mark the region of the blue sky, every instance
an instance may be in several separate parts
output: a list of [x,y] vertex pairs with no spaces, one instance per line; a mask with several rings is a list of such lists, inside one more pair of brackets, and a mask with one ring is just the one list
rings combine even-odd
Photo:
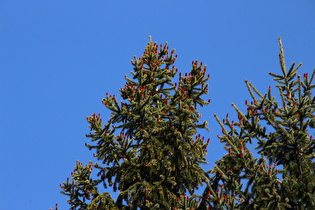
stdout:
[[222,118],[228,113],[233,113],[232,101],[244,109],[244,100],[249,98],[243,79],[253,82],[258,89],[265,93],[269,85],[275,84],[267,72],[280,73],[278,58],[279,49],[277,39],[282,36],[288,65],[294,61],[303,63],[301,74],[312,71],[315,67],[315,4],[313,0],[289,1],[280,0],[248,1],[240,0],[212,1],[206,0],[190,1],[186,0],[134,1],[94,1],[70,0],[66,1],[18,0],[2,0],[0,4],[0,61],[1,135],[0,158],[1,163],[0,184],[0,201],[2,210],[25,209],[35,210],[48,209],[58,203],[61,209],[68,209],[65,196],[60,194],[59,184],[69,177],[77,159],[85,164],[94,158],[84,145],[88,140],[84,135],[89,132],[85,118],[94,112],[101,113],[104,119],[108,119],[108,112],[101,103],[101,99],[109,92],[117,95],[118,89],[124,85],[124,74],[128,75],[132,68],[130,61],[134,55],[140,56],[148,40],[148,35],[153,35],[153,41],[163,44],[167,40],[171,48],[176,48],[179,57],[176,64],[180,72],[189,72],[191,61],[197,59],[208,65],[208,70],[211,75],[208,99],[213,100],[210,105],[200,110],[205,120],[209,122],[210,133],[202,132],[207,138],[211,138],[207,156],[210,166],[225,153],[216,136],[221,132],[213,116],[215,112]]

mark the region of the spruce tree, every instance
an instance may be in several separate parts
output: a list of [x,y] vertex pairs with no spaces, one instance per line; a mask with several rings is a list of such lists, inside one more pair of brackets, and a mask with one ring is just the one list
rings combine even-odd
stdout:
[[[108,122],[103,124],[99,113],[87,118],[92,132],[87,135],[93,143],[86,146],[95,151],[96,162],[84,166],[78,161],[71,178],[62,184],[63,193],[71,197],[68,201],[72,209],[244,209],[315,209],[315,178],[314,151],[315,145],[311,133],[315,127],[315,99],[312,95],[314,85],[315,69],[310,76],[307,72],[301,76],[297,72],[301,65],[293,63],[287,70],[281,38],[279,38],[280,51],[279,55],[281,74],[269,73],[277,83],[275,92],[270,86],[265,94],[258,91],[253,84],[244,80],[252,100],[245,100],[246,110],[243,112],[232,102],[238,119],[234,121],[227,116],[221,121],[215,113],[215,117],[222,129],[222,135],[217,135],[227,152],[216,164],[212,170],[206,172],[200,167],[205,162],[206,147],[210,143],[197,133],[197,128],[206,128],[207,122],[200,123],[200,115],[196,108],[210,103],[200,97],[208,92],[207,87],[206,67],[196,61],[192,62],[192,70],[184,76],[180,75],[178,84],[171,82],[178,70],[173,65],[177,57],[174,50],[169,53],[167,44],[158,46],[150,40],[142,56],[131,61],[134,68],[132,79],[125,77],[127,82],[124,87],[120,89],[122,101],[118,102],[115,96],[106,94],[102,102],[112,112]],[[97,190],[103,185],[106,189],[110,187],[115,191],[119,191],[119,197],[114,201],[109,193]],[[207,184],[201,196],[195,195],[194,191],[203,183]],[[97,178],[92,178],[92,170],[98,170]],[[252,144],[258,145],[255,149],[250,149]],[[274,97],[274,91],[278,96]]]
[[[69,196],[68,202],[73,209],[185,209],[196,206],[198,202],[193,192],[203,183],[207,183],[208,177],[201,165],[206,163],[205,157],[209,141],[197,134],[197,129],[207,129],[207,121],[201,122],[201,117],[196,107],[207,105],[211,101],[206,101],[201,97],[208,92],[208,85],[206,81],[210,78],[206,73],[206,67],[197,61],[193,61],[191,71],[184,76],[180,74],[178,83],[172,82],[178,71],[174,64],[177,58],[174,50],[169,51],[167,44],[159,46],[150,40],[140,58],[135,57],[131,62],[133,67],[132,78],[125,76],[126,84],[120,90],[120,96],[111,95],[107,93],[102,102],[111,112],[109,120],[103,123],[100,114],[94,114],[87,118],[91,132],[87,136],[92,140],[86,146],[95,152],[94,157],[98,160],[85,166],[77,162],[71,178],[61,184],[62,193]],[[120,193],[115,201],[106,190],[109,188]],[[105,193],[98,190],[101,186],[105,187]],[[91,173],[96,170],[96,176]]]
[[[280,51],[279,55],[282,74],[269,73],[277,83],[276,87],[278,98],[274,97],[274,92],[270,86],[264,95],[256,89],[254,85],[246,80],[246,85],[251,96],[251,101],[245,101],[247,109],[244,113],[233,103],[232,104],[239,118],[233,122],[228,115],[221,121],[216,114],[215,117],[222,128],[222,135],[218,136],[228,153],[216,162],[215,168],[211,170],[212,176],[209,182],[211,194],[203,199],[204,203],[223,209],[315,209],[315,166],[313,161],[315,156],[314,150],[315,144],[311,132],[315,125],[315,98],[312,94],[315,86],[313,82],[315,71],[310,75],[306,73],[301,76],[297,72],[301,64],[294,63],[287,69],[284,57],[284,52],[281,40],[279,37]],[[254,151],[249,151],[249,144],[258,143]],[[257,150],[259,156],[255,155]]]

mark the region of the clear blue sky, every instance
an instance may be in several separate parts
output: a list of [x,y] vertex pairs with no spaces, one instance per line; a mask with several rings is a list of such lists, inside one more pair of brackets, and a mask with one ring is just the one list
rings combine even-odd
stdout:
[[251,80],[262,93],[274,84],[267,72],[273,71],[280,74],[277,37],[282,37],[286,52],[287,63],[295,62],[303,62],[301,74],[312,71],[315,67],[315,2],[311,0],[278,0],[250,1],[238,0],[214,1],[206,0],[190,1],[186,0],[134,1],[114,1],[98,0],[94,1],[70,0],[65,1],[21,0],[2,0],[0,4],[0,59],[1,135],[0,158],[1,163],[0,182],[0,210],[37,210],[48,209],[58,203],[61,209],[68,209],[66,202],[67,197],[60,194],[59,184],[69,177],[77,159],[85,164],[94,159],[84,145],[88,140],[85,136],[89,131],[85,117],[94,112],[101,113],[104,118],[108,120],[108,112],[100,102],[107,91],[117,95],[119,89],[124,83],[124,74],[128,75],[132,68],[130,61],[134,55],[140,56],[148,40],[148,35],[153,35],[153,41],[163,43],[168,40],[170,48],[176,48],[179,58],[176,65],[181,72],[187,72],[190,68],[191,61],[197,59],[208,65],[208,69],[211,74],[209,97],[212,101],[211,105],[200,110],[205,120],[209,121],[210,133],[201,132],[212,140],[208,150],[208,160],[211,164],[225,154],[216,137],[220,130],[212,115],[216,113],[222,118],[228,113],[233,113],[230,103],[234,102],[244,109],[244,100],[249,98],[243,79]]

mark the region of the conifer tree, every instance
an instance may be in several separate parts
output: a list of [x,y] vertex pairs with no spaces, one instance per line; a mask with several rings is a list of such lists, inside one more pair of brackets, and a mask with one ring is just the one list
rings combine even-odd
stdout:
[[[315,166],[313,161],[315,156],[314,150],[315,144],[311,132],[315,125],[315,98],[312,94],[315,86],[313,82],[315,71],[310,75],[306,72],[302,77],[297,72],[301,64],[297,65],[294,62],[288,70],[284,58],[284,52],[281,40],[279,37],[280,50],[279,57],[282,74],[269,73],[277,83],[276,88],[280,97],[276,98],[270,86],[264,95],[256,89],[252,83],[245,81],[247,87],[252,99],[245,102],[247,109],[244,113],[234,104],[232,104],[238,116],[238,120],[233,121],[227,116],[222,122],[216,114],[215,117],[222,128],[222,134],[219,138],[227,152],[216,164],[215,168],[211,170],[212,176],[209,182],[211,194],[203,199],[203,203],[207,203],[213,207],[224,209],[315,209]],[[253,142],[258,142],[254,152],[248,149]],[[259,153],[260,157],[253,156],[255,151]]]
[[[167,44],[159,46],[150,40],[140,58],[135,57],[131,62],[133,66],[132,78],[125,76],[126,84],[120,90],[120,97],[106,93],[106,97],[102,101],[105,107],[111,111],[110,119],[103,124],[100,114],[94,114],[86,119],[92,132],[86,136],[92,140],[86,146],[95,152],[94,157],[98,160],[85,166],[77,162],[71,178],[61,184],[62,193],[69,196],[68,202],[73,209],[186,209],[198,205],[194,192],[202,183],[207,183],[208,177],[201,165],[206,163],[205,157],[209,141],[197,134],[197,129],[207,129],[207,121],[200,122],[201,117],[196,107],[207,105],[211,101],[206,101],[201,97],[208,92],[208,85],[206,81],[210,78],[206,73],[206,67],[197,61],[193,61],[191,71],[184,76],[180,74],[178,83],[172,83],[178,71],[174,64],[177,57],[174,50],[169,51]],[[115,201],[108,192],[100,192],[100,186],[120,192],[118,197]],[[97,176],[91,174],[96,170]]]
[[[184,76],[179,75],[179,84],[171,82],[178,70],[173,65],[177,57],[173,49],[169,54],[167,44],[158,46],[150,40],[142,56],[131,61],[134,68],[132,79],[125,77],[127,82],[120,90],[123,101],[119,102],[115,96],[106,94],[103,103],[112,113],[108,122],[103,124],[99,114],[87,117],[92,133],[87,135],[94,144],[87,144],[88,148],[94,150],[97,161],[84,166],[77,161],[72,177],[62,184],[63,193],[71,197],[68,201],[72,209],[195,209],[203,210],[210,209],[315,209],[314,140],[311,133],[315,127],[315,97],[313,96],[315,69],[310,75],[306,72],[302,77],[297,73],[300,66],[293,63],[287,70],[281,38],[279,38],[280,51],[279,56],[282,74],[269,73],[277,83],[275,91],[270,86],[265,94],[258,91],[253,84],[244,80],[252,99],[244,101],[247,108],[243,113],[233,102],[232,104],[239,119],[232,121],[228,115],[221,121],[215,113],[215,117],[222,129],[222,135],[217,135],[227,152],[208,173],[199,166],[205,162],[206,148],[209,142],[199,135],[194,136],[197,132],[197,128],[206,128],[207,122],[199,123],[200,116],[196,108],[210,103],[200,97],[208,92],[207,87],[206,67],[196,61],[192,62],[192,70]],[[97,190],[101,185],[119,192],[118,198],[114,201],[109,193]],[[207,184],[201,196],[195,195],[193,191],[203,183]],[[93,170],[98,170],[97,179],[91,176]],[[256,148],[252,150],[250,144],[257,144]],[[275,98],[274,91],[279,95]]]

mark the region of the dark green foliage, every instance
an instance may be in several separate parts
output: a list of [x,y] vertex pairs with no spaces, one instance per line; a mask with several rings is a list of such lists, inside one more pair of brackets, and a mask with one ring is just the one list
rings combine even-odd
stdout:
[[[91,161],[87,166],[83,166],[80,162],[77,161],[76,165],[72,174],[72,180],[67,179],[67,182],[62,184],[61,186],[63,189],[62,193],[69,196],[71,198],[67,201],[71,205],[71,209],[77,209],[81,210],[86,209],[104,209],[108,208],[112,209],[115,207],[114,202],[109,193],[105,192],[101,194],[98,191],[97,185],[102,181],[100,180],[95,180],[91,179],[91,174],[94,166]],[[91,201],[88,205],[87,201]]]
[[[213,188],[220,188],[220,202],[214,202],[214,206],[224,206],[230,209],[284,209],[288,208],[299,209],[315,209],[315,185],[314,164],[313,160],[315,156],[314,149],[314,141],[309,133],[311,128],[314,128],[314,120],[315,98],[311,95],[315,85],[312,84],[315,72],[309,77],[307,73],[301,78],[297,71],[301,64],[296,67],[294,62],[287,72],[281,40],[279,38],[280,48],[279,57],[282,71],[281,75],[270,73],[278,84],[277,88],[280,96],[280,102],[273,95],[270,86],[266,94],[262,94],[249,82],[245,81],[252,99],[251,103],[246,101],[247,110],[244,114],[232,103],[238,115],[238,121],[234,122],[227,117],[222,122],[215,116],[222,128],[223,135],[219,137],[228,153],[218,161],[215,169],[211,171],[214,175],[210,181]],[[247,146],[256,140],[258,144],[257,149],[260,154],[261,158],[254,158]]]
[[[200,114],[196,109],[198,105],[202,106],[209,104],[200,97],[208,92],[206,81],[210,78],[206,74],[206,67],[196,61],[192,62],[192,70],[184,76],[180,76],[178,84],[173,83],[172,79],[177,73],[177,68],[173,65],[177,57],[174,50],[169,52],[167,44],[158,46],[150,41],[146,47],[143,56],[136,58],[131,62],[134,68],[132,79],[125,76],[126,84],[120,91],[122,101],[118,101],[115,96],[106,94],[102,102],[111,112],[110,120],[104,124],[98,113],[86,118],[93,132],[87,135],[93,143],[85,146],[95,151],[95,156],[98,162],[85,168],[78,164],[72,176],[72,182],[68,181],[62,185],[63,192],[71,197],[69,201],[73,209],[89,209],[93,204],[95,209],[102,209],[101,205],[113,205],[118,208],[134,209],[138,208],[145,209],[169,209],[170,207],[183,206],[196,202],[183,194],[188,193],[192,195],[201,183],[206,183],[207,179],[205,172],[199,164],[206,163],[205,156],[209,141],[205,142],[200,135],[194,136],[197,132],[197,128],[206,128],[207,122],[200,123]],[[105,194],[99,194],[96,185],[104,183],[105,188],[110,187],[115,191],[119,190],[119,195],[115,203]],[[91,180],[90,175],[93,166],[99,170],[97,180]],[[86,203],[86,199],[91,199],[91,204]]]
[[[83,166],[78,161],[71,179],[61,185],[64,194],[70,197],[68,201],[72,209],[207,209],[315,209],[315,172],[314,157],[315,142],[310,134],[315,127],[315,98],[312,93],[315,86],[313,82],[315,71],[310,75],[306,73],[301,77],[297,71],[301,65],[292,64],[287,71],[282,43],[279,38],[280,50],[279,56],[282,74],[269,73],[277,83],[276,87],[279,97],[275,97],[270,86],[265,94],[261,94],[247,79],[245,82],[252,99],[245,102],[247,109],[243,112],[232,103],[239,119],[232,121],[228,116],[222,121],[215,115],[216,119],[222,128],[222,135],[217,135],[227,152],[209,172],[205,172],[200,165],[205,163],[206,148],[210,141],[204,142],[204,138],[197,134],[197,128],[206,128],[207,122],[199,123],[200,114],[195,108],[208,104],[201,97],[208,92],[207,87],[206,67],[197,61],[193,62],[191,71],[184,76],[180,76],[178,85],[172,81],[178,70],[173,65],[177,57],[172,49],[170,53],[166,44],[159,46],[151,41],[147,44],[143,56],[132,61],[134,69],[132,78],[125,77],[127,83],[120,90],[122,101],[119,102],[115,96],[107,95],[101,102],[112,112],[109,121],[104,124],[99,114],[87,117],[92,133],[87,135],[93,143],[85,145],[90,149],[95,151],[96,163]],[[107,192],[101,193],[97,188],[101,185],[119,192],[118,200],[113,200]],[[205,189],[202,195],[193,194],[201,184],[205,184]],[[95,168],[98,172],[95,180],[91,178],[91,174]],[[254,142],[258,146],[254,149],[249,149]]]

